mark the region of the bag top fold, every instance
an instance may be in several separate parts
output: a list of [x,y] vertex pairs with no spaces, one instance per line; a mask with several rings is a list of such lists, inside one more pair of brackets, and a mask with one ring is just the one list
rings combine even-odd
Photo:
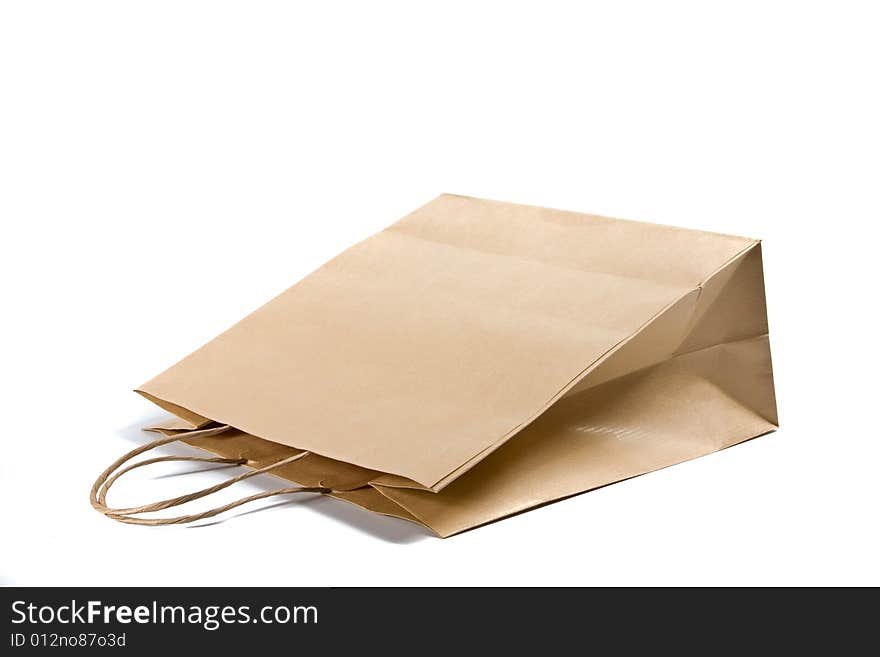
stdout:
[[437,492],[524,428],[617,349],[678,300],[691,293],[728,262],[758,243],[752,239],[444,194],[383,231],[350,248],[211,341],[139,388],[139,392],[196,426],[209,420],[231,425],[254,436],[406,479]]

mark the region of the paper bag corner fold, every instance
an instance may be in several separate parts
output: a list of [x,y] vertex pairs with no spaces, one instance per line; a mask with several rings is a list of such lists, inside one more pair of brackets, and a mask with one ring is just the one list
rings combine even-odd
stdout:
[[257,450],[262,463],[299,449],[310,454],[275,473],[294,482],[343,482],[333,495],[368,509],[420,522],[444,537],[559,499],[700,456],[775,430],[777,421],[759,240],[443,194],[387,229],[352,247],[175,365],[138,388],[138,392],[181,419],[177,431],[196,430],[214,423],[234,427],[234,435],[195,439],[193,443],[221,455]]

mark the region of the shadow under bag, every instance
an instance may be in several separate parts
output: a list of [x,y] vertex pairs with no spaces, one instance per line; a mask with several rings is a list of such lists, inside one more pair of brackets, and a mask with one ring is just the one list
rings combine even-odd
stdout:
[[[161,438],[122,457],[101,475],[92,490],[92,505],[113,519],[140,524],[169,524],[209,517],[253,499],[295,492],[321,493],[385,514],[420,523],[444,537],[559,499],[704,455],[774,430],[777,423],[759,240],[444,194],[383,231],[355,245],[136,391],[176,416],[158,428]],[[176,439],[211,452],[219,457],[161,457],[146,460],[202,460],[250,466],[246,474],[196,493],[127,509],[108,507],[105,494],[131,457]],[[298,484],[191,515],[161,518],[142,515],[188,502],[264,471]]]

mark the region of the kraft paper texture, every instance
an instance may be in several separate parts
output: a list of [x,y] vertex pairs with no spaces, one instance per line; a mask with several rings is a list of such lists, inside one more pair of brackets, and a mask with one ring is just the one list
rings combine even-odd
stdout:
[[[539,505],[704,455],[775,430],[777,424],[759,240],[451,195],[443,195],[384,230],[347,250],[210,342],[137,389],[176,417],[157,429],[167,434],[194,432],[189,443],[228,458],[245,458],[256,468],[305,450],[311,454],[274,472],[301,485],[333,488],[332,496],[377,512],[421,523],[445,537]],[[226,432],[202,437],[198,428],[229,424]]]

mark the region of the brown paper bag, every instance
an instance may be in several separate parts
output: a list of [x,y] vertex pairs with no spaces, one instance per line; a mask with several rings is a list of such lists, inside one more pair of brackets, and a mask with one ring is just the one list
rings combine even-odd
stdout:
[[[760,244],[757,240],[444,194],[381,232],[353,246],[195,352],[139,388],[139,392],[178,418],[156,429],[166,435],[155,443],[181,440],[219,455],[221,460],[255,468],[231,481],[268,471],[301,485],[250,497],[209,514],[270,494],[306,491],[324,493],[371,510],[422,523],[443,537],[552,501],[704,455],[774,430],[777,423],[765,304]],[[158,519],[139,516],[204,496],[205,491],[137,508],[113,509],[106,505],[106,491],[131,453],[106,470],[91,492],[94,506],[114,519],[145,524],[189,521],[207,514]]]

